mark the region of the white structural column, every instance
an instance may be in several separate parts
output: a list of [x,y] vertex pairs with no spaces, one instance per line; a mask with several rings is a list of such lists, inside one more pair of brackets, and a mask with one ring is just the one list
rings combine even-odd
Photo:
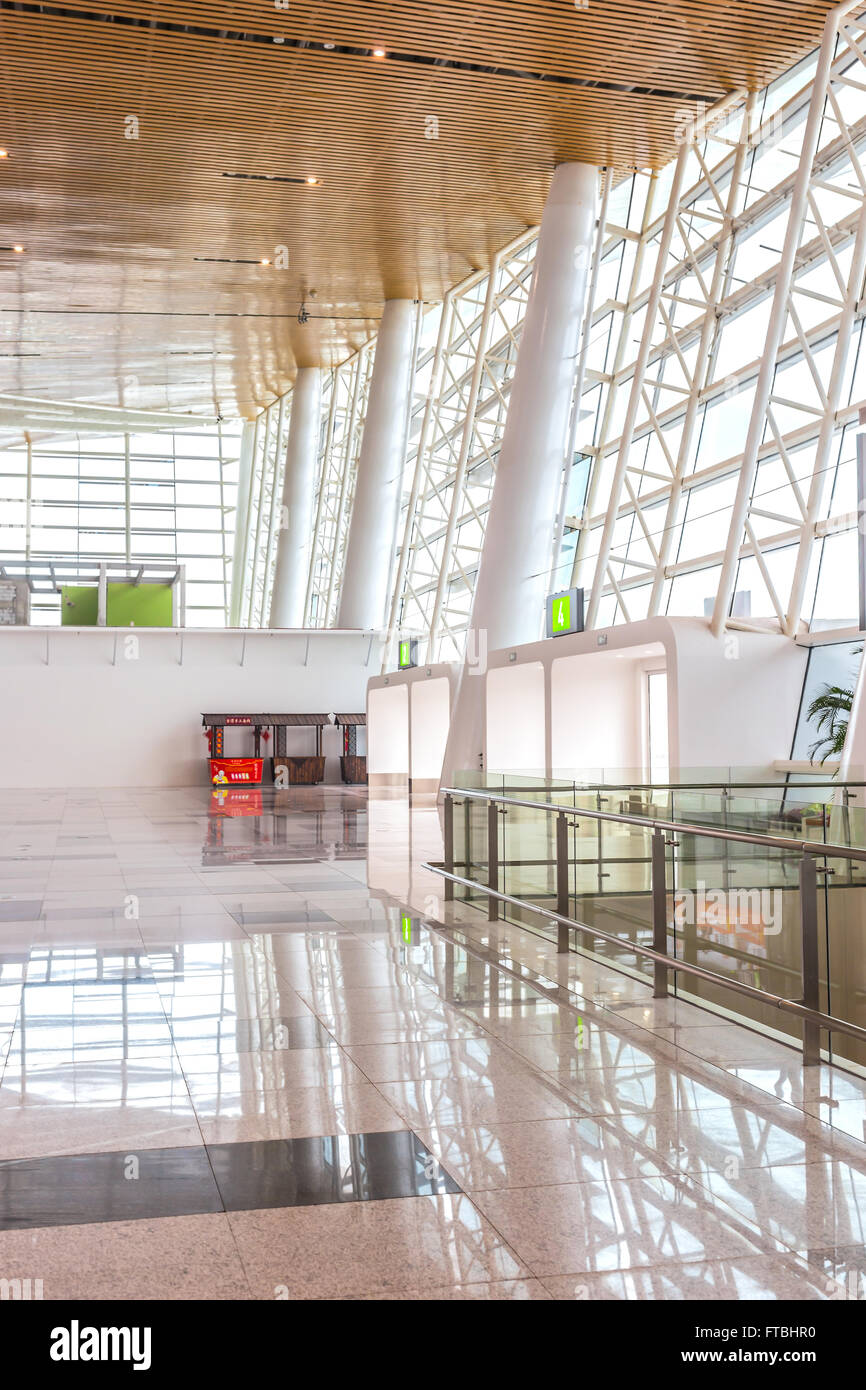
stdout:
[[445,780],[464,770],[478,770],[482,753],[484,679],[485,652],[540,638],[559,503],[586,290],[592,254],[599,170],[593,165],[570,163],[557,167],[543,213],[532,284],[525,317],[480,562],[466,652],[443,765]]
[[236,627],[240,625],[240,620],[248,546],[250,511],[250,496],[253,474],[253,459],[258,425],[253,422],[245,421],[242,431],[234,541],[230,606],[230,625]]
[[269,624],[270,628],[295,628],[303,626],[312,540],[321,407],[321,369],[313,367],[299,368],[293,390],[283,487],[276,563],[271,602]]
[[525,317],[475,591],[472,626],[476,633],[485,632],[488,650],[539,639],[542,629],[543,609],[554,538],[585,296],[592,255],[599,171],[595,166],[568,162],[556,169],[542,219],[532,286]]
[[391,300],[386,302],[379,330],[358,468],[336,626],[340,628],[379,628],[385,619],[391,564],[395,546],[403,465],[415,318],[412,300]]

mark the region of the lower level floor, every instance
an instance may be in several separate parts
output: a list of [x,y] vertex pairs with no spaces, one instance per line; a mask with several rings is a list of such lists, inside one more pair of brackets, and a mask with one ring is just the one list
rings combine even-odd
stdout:
[[0,813],[0,1291],[54,1299],[841,1299],[866,1297],[866,1082],[833,1068],[802,1068],[798,1051],[680,1000],[653,1001],[649,985],[522,929],[444,901],[441,880],[421,866],[442,853],[437,806],[340,788],[220,793],[198,789],[6,793]]

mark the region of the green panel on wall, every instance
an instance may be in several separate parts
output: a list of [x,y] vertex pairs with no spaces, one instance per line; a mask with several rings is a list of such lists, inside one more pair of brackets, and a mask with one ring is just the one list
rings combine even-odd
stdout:
[[98,589],[94,586],[68,586],[61,586],[61,625],[80,626],[97,626],[98,608]]
[[136,586],[130,583],[109,582],[107,598],[107,627],[129,626],[133,624],[137,627],[172,627],[172,590],[170,585],[154,584],[143,584]]

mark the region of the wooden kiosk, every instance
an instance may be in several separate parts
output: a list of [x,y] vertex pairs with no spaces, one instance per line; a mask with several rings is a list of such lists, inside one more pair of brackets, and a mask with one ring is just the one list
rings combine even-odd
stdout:
[[[357,754],[357,728],[366,724],[366,716],[361,714],[283,713],[223,714],[202,714],[202,724],[208,735],[211,782],[215,785],[246,786],[261,786],[263,771],[262,741],[268,742],[272,731],[274,740],[271,768],[274,782],[291,785],[318,785],[324,781],[326,759],[322,750],[322,732],[325,727],[336,726],[341,728],[343,736],[343,751],[340,759],[341,775],[343,783],[366,783],[366,758]],[[253,757],[241,758],[225,757],[224,736],[226,727],[249,727],[254,733]],[[311,754],[291,755],[287,753],[287,730],[291,728],[312,728],[315,732],[315,751]]]

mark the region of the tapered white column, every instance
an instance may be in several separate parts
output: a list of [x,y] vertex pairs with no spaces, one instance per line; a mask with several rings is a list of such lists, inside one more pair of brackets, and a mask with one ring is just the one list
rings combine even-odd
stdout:
[[321,407],[321,372],[319,368],[299,368],[293,389],[279,528],[279,535],[269,622],[270,628],[303,627],[305,619],[304,611],[311,552]]
[[389,577],[396,541],[410,381],[415,306],[408,300],[391,300],[386,302],[378,334],[357,475],[337,619],[338,628],[380,628],[385,621]]
[[253,463],[257,430],[257,424],[245,420],[242,430],[235,525],[230,603],[230,626],[235,627],[240,625],[246,562],[248,550],[251,488],[254,474]]
[[557,167],[543,214],[531,290],[522,333],[483,546],[473,608],[472,629],[485,632],[489,650],[540,638],[549,575],[587,280],[591,264],[599,171],[592,165],[569,163]]
[[542,634],[545,596],[550,573],[586,289],[591,265],[598,184],[598,168],[570,162],[556,168],[542,219],[531,290],[524,322],[481,557],[468,644],[444,764],[446,778],[458,770],[479,768],[482,749],[482,704],[485,680],[470,677],[483,675],[484,652],[537,640]]

